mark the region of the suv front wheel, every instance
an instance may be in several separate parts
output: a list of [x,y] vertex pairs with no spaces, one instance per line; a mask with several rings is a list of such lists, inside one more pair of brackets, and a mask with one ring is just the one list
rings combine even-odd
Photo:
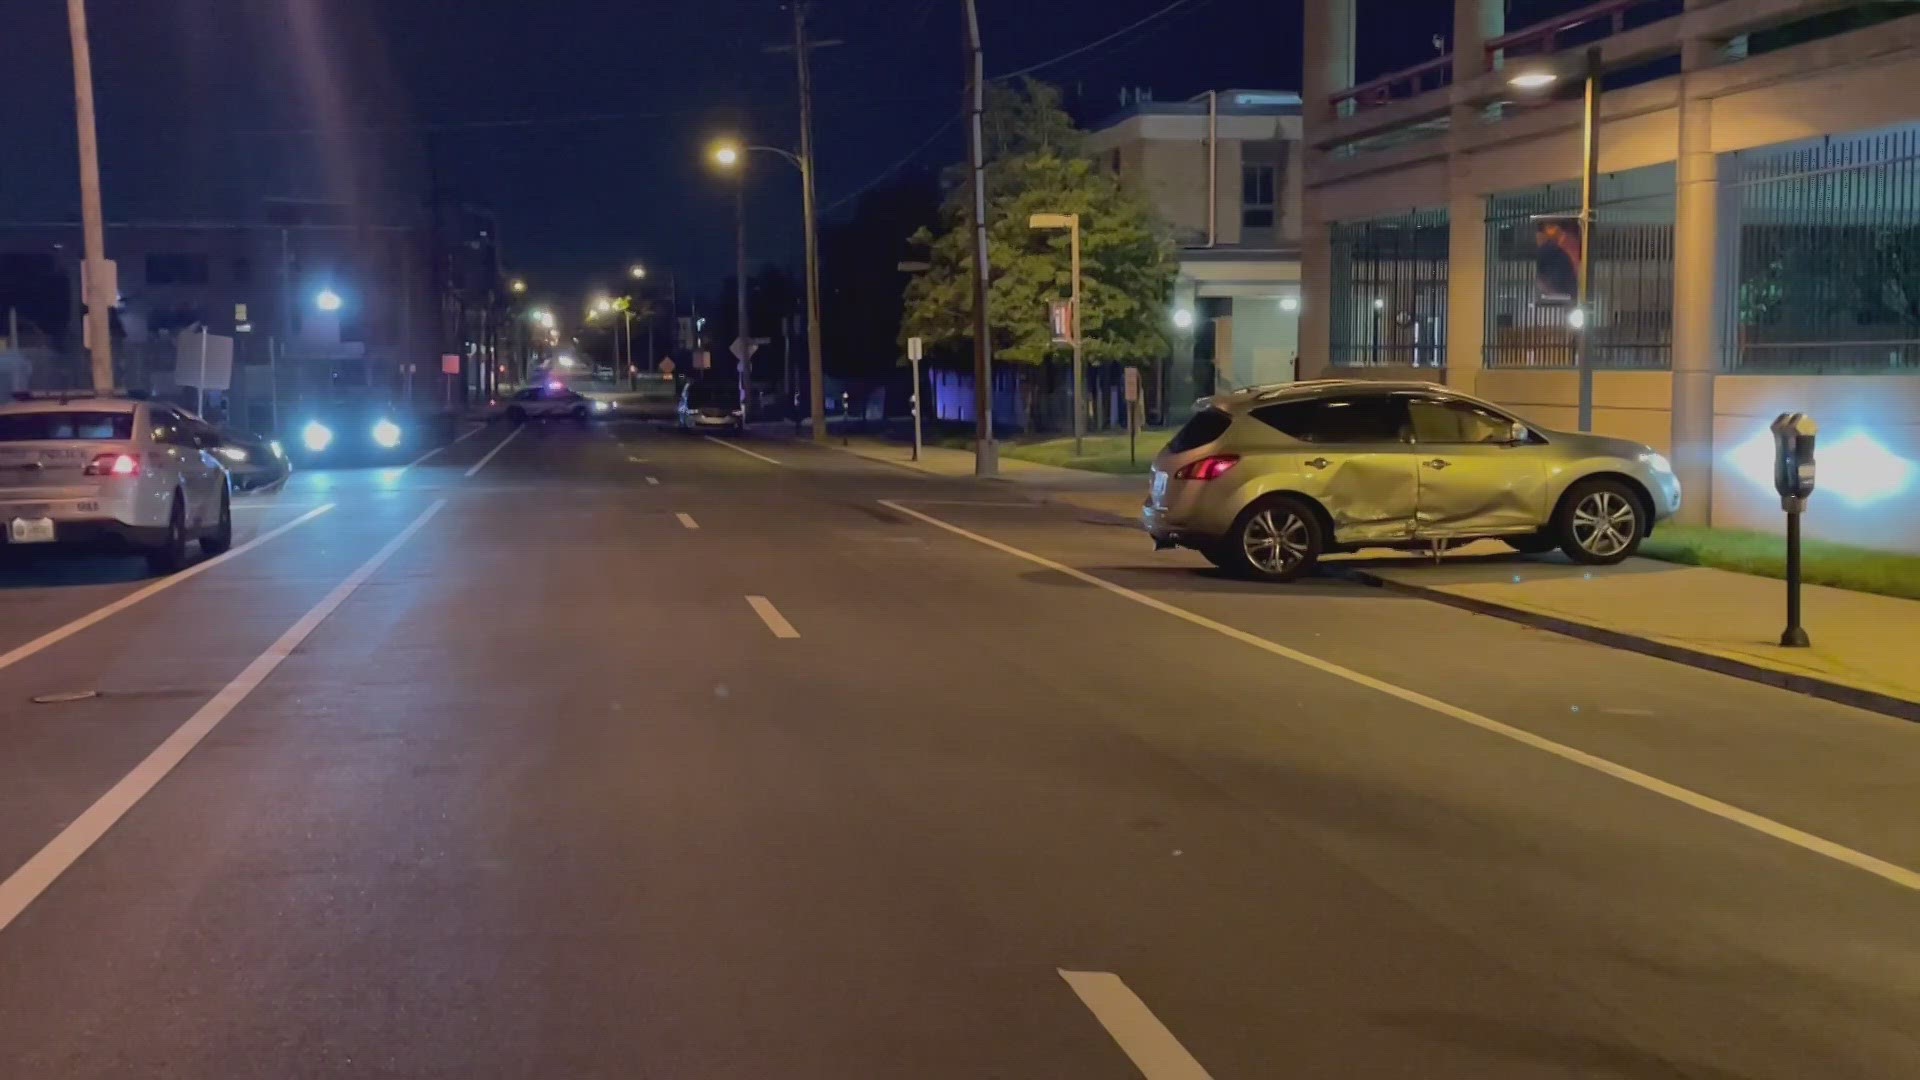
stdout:
[[1609,565],[1619,563],[1634,554],[1646,532],[1646,510],[1637,495],[1623,483],[1608,479],[1593,479],[1577,483],[1561,501],[1552,526],[1562,552],[1574,562],[1592,565]]
[[1311,570],[1324,550],[1324,539],[1317,515],[1304,501],[1288,496],[1272,496],[1256,502],[1243,511],[1217,549],[1225,568],[1243,576],[1270,582],[1291,582]]

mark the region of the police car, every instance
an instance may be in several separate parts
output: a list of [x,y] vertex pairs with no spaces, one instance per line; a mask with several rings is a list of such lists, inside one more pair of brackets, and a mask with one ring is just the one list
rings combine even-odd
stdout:
[[233,533],[228,473],[212,451],[222,444],[219,433],[199,419],[163,403],[118,398],[71,396],[0,403],[0,546],[26,551],[59,546],[144,553],[155,572],[167,573],[186,565],[189,542],[197,541],[203,554],[215,555],[230,549]]

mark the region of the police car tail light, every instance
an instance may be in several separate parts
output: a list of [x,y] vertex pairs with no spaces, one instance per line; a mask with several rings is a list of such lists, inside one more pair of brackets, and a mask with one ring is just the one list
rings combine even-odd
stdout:
[[104,453],[96,456],[84,469],[84,475],[93,476],[139,476],[142,472],[140,459],[136,456],[122,453]]

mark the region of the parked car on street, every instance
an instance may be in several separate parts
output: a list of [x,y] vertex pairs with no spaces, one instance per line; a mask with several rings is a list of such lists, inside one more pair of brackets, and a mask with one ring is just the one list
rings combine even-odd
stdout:
[[1547,430],[1521,421],[1499,406],[1431,384],[1327,380],[1254,388],[1208,400],[1155,459],[1142,524],[1160,547],[1191,547],[1225,570],[1281,582],[1305,573],[1323,553],[1371,547],[1418,548],[1496,537],[1524,553],[1559,549],[1577,563],[1611,564],[1629,557],[1657,523],[1678,511],[1682,491],[1667,459],[1647,445],[1619,439]]
[[614,402],[602,399],[592,399],[556,382],[523,388],[503,398],[490,403],[488,418],[505,419],[514,422],[524,422],[531,419],[568,418],[584,421],[599,416],[607,416],[615,410]]
[[231,548],[233,533],[228,473],[213,452],[221,444],[218,434],[196,418],[163,403],[77,395],[14,401],[0,406],[0,540],[10,549],[79,548],[143,553],[156,572],[170,572],[186,565],[188,543],[197,540],[203,553],[214,556]]

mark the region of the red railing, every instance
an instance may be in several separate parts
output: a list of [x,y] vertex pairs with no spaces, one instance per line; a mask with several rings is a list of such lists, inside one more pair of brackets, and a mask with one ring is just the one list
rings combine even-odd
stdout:
[[[1657,7],[1677,11],[1679,0],[1604,0],[1540,22],[1485,43],[1489,69],[1495,65],[1497,58],[1551,54],[1570,47],[1587,44],[1623,32],[1635,15]],[[1452,82],[1453,55],[1449,53],[1406,69],[1396,71],[1336,93],[1330,99],[1332,115],[1338,118],[1445,87]]]
[[1453,57],[1448,54],[1349,88],[1332,96],[1331,103],[1334,117],[1345,116],[1450,85],[1452,78]]
[[[1571,12],[1539,22],[1487,42],[1485,46],[1490,68],[1499,53],[1508,57],[1548,55],[1576,45],[1584,45],[1625,32],[1630,17],[1643,9],[1655,8],[1678,9],[1677,0],[1602,0]],[[1659,21],[1650,17],[1646,22]]]

